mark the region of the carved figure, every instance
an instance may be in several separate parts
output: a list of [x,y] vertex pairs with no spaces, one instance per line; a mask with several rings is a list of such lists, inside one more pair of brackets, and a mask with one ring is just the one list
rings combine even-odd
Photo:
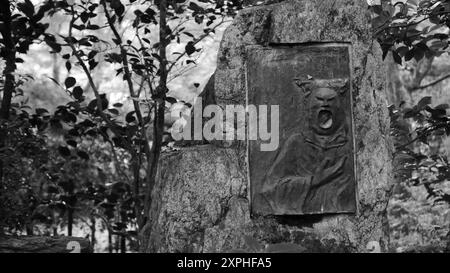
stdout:
[[345,114],[341,100],[343,94],[349,91],[345,80],[318,80],[305,82],[295,79],[295,83],[305,94],[308,117],[308,130],[291,135],[286,141],[276,156],[274,161],[264,178],[262,195],[275,214],[309,214],[333,212],[351,212],[355,210],[355,190],[353,168],[352,146],[350,133],[351,131],[349,119]]

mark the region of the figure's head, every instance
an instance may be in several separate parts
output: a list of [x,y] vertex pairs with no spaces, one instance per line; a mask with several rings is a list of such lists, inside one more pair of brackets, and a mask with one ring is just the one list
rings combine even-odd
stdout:
[[314,82],[301,86],[305,92],[305,95],[308,99],[307,108],[308,106],[309,125],[313,132],[319,135],[333,135],[345,122],[345,111],[342,107],[341,100],[346,88],[345,82],[318,81],[314,81]]
[[332,134],[342,125],[343,121],[341,117],[342,111],[341,107],[340,98],[338,94],[335,90],[328,88],[320,87],[315,89],[311,92],[309,101],[310,121],[309,119],[310,126],[314,131],[316,133],[320,135],[327,135]]

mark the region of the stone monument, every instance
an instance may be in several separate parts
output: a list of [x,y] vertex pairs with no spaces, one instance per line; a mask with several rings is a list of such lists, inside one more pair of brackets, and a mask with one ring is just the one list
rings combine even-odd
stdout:
[[246,238],[253,238],[262,245],[288,243],[299,245],[307,252],[370,252],[374,246],[384,252],[388,246],[386,208],[390,190],[392,149],[389,134],[389,118],[385,99],[386,73],[382,62],[380,46],[372,38],[369,13],[364,0],[287,0],[265,5],[255,6],[242,10],[225,32],[220,48],[214,80],[214,98],[217,104],[224,108],[228,105],[279,105],[279,147],[272,151],[260,151],[259,140],[234,141],[227,149],[216,144],[186,147],[163,156],[153,194],[149,221],[141,233],[143,252],[222,252],[247,248]]

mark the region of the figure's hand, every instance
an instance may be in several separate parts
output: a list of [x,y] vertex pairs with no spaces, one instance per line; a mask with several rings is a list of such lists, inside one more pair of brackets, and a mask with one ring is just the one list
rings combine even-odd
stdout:
[[305,179],[305,178],[297,176],[287,176],[280,179],[280,180],[278,184],[281,185],[295,183],[304,183]]
[[312,186],[317,187],[328,183],[332,181],[336,178],[343,174],[344,168],[343,169],[347,157],[344,157],[340,159],[332,166],[328,166],[330,161],[330,159],[326,159],[319,165],[315,171],[315,173],[312,180]]

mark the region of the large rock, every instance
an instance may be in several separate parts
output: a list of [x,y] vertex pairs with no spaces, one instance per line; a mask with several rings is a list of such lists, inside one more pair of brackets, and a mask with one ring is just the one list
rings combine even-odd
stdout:
[[278,217],[271,216],[263,217],[250,215],[249,184],[247,177],[247,162],[245,142],[239,142],[229,148],[221,148],[210,145],[185,148],[163,157],[153,195],[149,222],[142,232],[144,252],[221,252],[245,247],[245,236],[250,236],[264,244],[287,242],[299,244],[311,252],[362,252],[374,250],[387,250],[388,240],[386,209],[390,189],[392,148],[389,136],[389,119],[385,97],[386,75],[379,46],[372,38],[369,22],[371,18],[364,0],[312,0],[308,1],[283,1],[279,3],[254,7],[241,11],[224,35],[218,58],[218,65],[215,75],[215,99],[219,105],[236,104],[245,105],[246,93],[245,69],[247,62],[247,50],[253,46],[269,46],[273,43],[294,44],[323,41],[332,42],[351,42],[351,48],[356,159],[357,163],[357,214]]

